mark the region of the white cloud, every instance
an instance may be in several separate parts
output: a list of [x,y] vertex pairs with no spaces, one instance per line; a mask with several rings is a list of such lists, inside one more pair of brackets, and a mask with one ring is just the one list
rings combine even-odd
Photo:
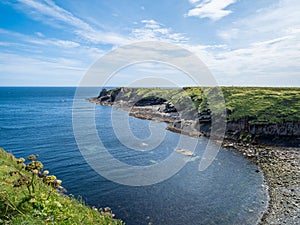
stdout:
[[4,29],[0,28],[0,34],[3,35],[7,35],[16,37],[22,39],[25,37],[27,37],[27,36],[20,33]]
[[235,28],[230,28],[232,29],[218,31],[217,35],[223,39],[227,41],[231,41],[233,39],[237,38],[239,33],[239,29]]
[[53,44],[61,47],[68,48],[75,48],[80,46],[80,44],[76,42],[64,40],[57,40],[59,41],[54,41]]
[[254,13],[242,19],[237,20],[234,24],[225,25],[222,29],[218,31],[218,35],[226,41],[231,40],[233,45],[236,46],[240,45],[243,46],[248,45],[254,42],[267,40],[292,34],[297,34],[300,29],[300,20],[297,18],[299,17],[300,5],[298,0],[281,0],[276,2],[268,7],[261,9]]
[[128,43],[128,39],[121,36],[121,35],[109,32],[105,32],[95,29],[88,24],[82,20],[78,18],[68,11],[58,6],[51,0],[33,1],[35,0],[17,0],[22,4],[17,7],[22,8],[25,13],[37,20],[44,22],[49,20],[53,23],[64,23],[69,25],[73,27],[73,32],[78,35],[85,40],[94,43],[102,43],[107,44],[120,45]]
[[142,28],[135,29],[132,31],[133,39],[139,41],[153,41],[153,40],[170,42],[177,43],[183,43],[187,41],[188,39],[184,34],[180,33],[174,33],[171,28],[166,28],[164,25],[154,20],[143,20],[140,22],[144,25],[143,26]]
[[208,18],[214,21],[218,20],[232,13],[232,11],[227,9],[226,8],[230,5],[236,2],[238,0],[204,0],[200,2],[199,0],[190,0],[190,3],[195,4],[196,4],[195,8],[192,9],[188,11],[188,13],[184,16],[192,16],[202,18]]
[[[198,55],[213,73],[221,84],[232,85],[283,85],[300,86],[299,80],[300,70],[300,21],[298,17],[300,6],[297,0],[283,0],[267,8],[258,11],[251,15],[239,20],[232,24],[226,24],[216,32],[221,38],[221,42],[211,45],[196,45],[188,43],[188,39],[185,34],[175,32],[171,29],[154,20],[143,20],[135,24],[135,28],[140,23],[140,28],[134,29],[128,37],[114,33],[99,31],[67,11],[57,6],[50,0],[41,2],[26,0],[19,1],[31,9],[25,13],[32,16],[40,15],[36,19],[43,20],[49,18],[59,23],[65,23],[72,26],[77,38],[73,40],[48,39],[36,33],[33,37],[0,29],[0,34],[12,35],[22,41],[17,44],[27,42],[42,46],[55,46],[68,56],[58,60],[54,59],[50,62],[48,58],[43,65],[43,59],[25,57],[31,60],[20,61],[22,57],[1,54],[0,60],[2,71],[12,72],[14,67],[20,74],[24,68],[14,61],[9,61],[6,57],[12,57],[18,61],[25,63],[29,74],[42,74],[54,71],[64,75],[66,68],[73,69],[87,67],[90,62],[95,60],[105,52],[92,44],[107,43],[117,46],[138,41],[151,41],[155,40],[176,43]],[[231,12],[225,8],[236,1],[233,0],[217,1],[213,0],[189,0],[195,5],[195,9],[202,9],[197,11],[197,16],[201,18],[206,17],[216,21]],[[1,46],[10,46],[16,44],[13,42],[0,42]],[[144,51],[145,55],[155,54],[150,51]],[[73,65],[69,60],[83,66]],[[90,41],[84,45],[85,40]]]
[[63,58],[59,58],[35,57],[31,55],[23,55],[4,53],[0,53],[0,63],[1,71],[0,75],[1,85],[12,85],[10,84],[19,85],[42,85],[47,86],[51,85],[55,86],[60,85],[75,85],[77,84],[85,69],[78,60],[72,60]]
[[229,47],[210,49],[205,48],[202,46],[184,46],[198,55],[209,68],[215,76],[219,83],[225,85],[256,85],[263,86],[267,85],[272,86],[300,86],[300,82],[299,78],[300,74],[300,35],[290,35],[261,41],[253,42],[247,46],[231,49]]
[[[215,76],[218,82],[223,85],[254,85],[263,86],[267,85],[272,86],[300,86],[300,21],[298,18],[300,7],[297,0],[281,0],[248,16],[224,27],[216,32],[223,40],[215,45],[197,45],[184,42],[178,42],[181,46],[195,53],[209,68]],[[154,31],[161,29],[163,25],[149,19],[148,25],[141,29],[149,39],[153,39],[158,38]],[[167,28],[165,37],[171,35]],[[194,5],[201,1],[195,2]],[[150,27],[154,28],[151,31]]]
[[8,42],[0,42],[0,46],[6,46],[4,47],[12,46],[16,43]]
[[[281,38],[272,39],[262,42],[255,42],[248,46],[243,48],[231,49],[228,47],[222,47],[214,49],[206,48],[203,46],[199,46],[185,45],[184,47],[195,53],[208,67],[215,77],[219,84],[224,85],[241,85],[272,86],[300,86],[300,82],[299,78],[300,74],[300,50],[300,39],[296,37],[283,37]],[[295,47],[293,48],[288,48],[286,47],[291,44]]]
[[32,43],[37,45],[50,46],[56,46],[64,48],[75,48],[80,46],[80,44],[76,42],[68,40],[54,39],[55,38],[49,39],[48,39],[42,34],[38,32],[35,33],[39,38],[34,37],[11,31],[3,29],[0,29],[0,34],[6,35],[7,37],[12,38],[10,37],[17,38],[19,42]]
[[234,85],[281,85],[300,86],[300,21],[297,16],[300,10],[300,6],[297,0],[282,0],[241,19],[232,24],[228,24],[222,27],[217,33],[223,40],[225,48],[203,49],[203,46],[186,46],[192,51],[199,55],[212,71],[221,84]]
[[72,41],[65,40],[53,39],[39,39],[27,38],[27,40],[25,41],[32,43],[40,45],[49,45],[65,48],[75,48],[80,46],[80,44],[76,42]]
[[[0,61],[1,73],[11,77],[21,77],[17,73],[22,73],[25,80],[26,77],[37,76],[53,72],[54,75],[65,74],[70,77],[73,69],[77,71],[73,75],[83,74],[84,70],[87,69],[90,64],[104,54],[104,51],[96,47],[80,45],[79,43],[74,41],[43,37],[39,38],[34,35],[32,36],[6,30],[0,28],[0,34],[7,40],[12,40],[8,42],[0,42],[0,46],[3,46]],[[58,85],[63,83],[57,82]],[[45,57],[46,54],[49,57]]]
[[[34,1],[32,0],[17,0],[22,4],[21,9],[23,6],[23,11],[33,18],[44,22],[50,19],[53,24],[53,18],[55,23],[64,23],[73,27],[73,32],[81,39],[86,40],[94,44],[109,44],[118,46],[131,43],[135,41],[152,40],[158,40],[174,42],[178,43],[179,42],[187,41],[187,39],[184,35],[179,33],[175,33],[169,28],[164,27],[163,25],[159,23],[154,20],[142,20],[143,27],[138,29],[134,29],[131,35],[125,36],[116,33],[110,32],[105,32],[98,29],[93,28],[87,23],[78,18],[71,13],[62,8],[58,6],[51,0]],[[76,46],[71,43],[65,43],[65,46]],[[57,44],[63,44],[62,42]]]
[[35,34],[39,37],[44,37],[44,34],[40,32],[35,32]]
[[46,16],[49,18],[54,18],[59,21],[72,25],[75,27],[80,27],[83,29],[90,29],[90,26],[81,20],[77,18],[72,14],[69,12],[56,5],[53,1],[49,0],[38,1],[30,0],[18,0],[20,3],[26,6],[32,10],[26,10],[27,13],[33,16],[42,15]]

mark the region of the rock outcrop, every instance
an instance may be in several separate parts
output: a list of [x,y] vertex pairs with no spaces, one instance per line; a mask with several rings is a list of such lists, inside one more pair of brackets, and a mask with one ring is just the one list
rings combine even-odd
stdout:
[[[88,100],[97,104],[113,106],[117,106],[128,111],[130,115],[138,118],[165,122],[169,123],[168,130],[185,134],[192,136],[210,135],[211,119],[212,119],[211,110],[208,108],[199,112],[195,107],[191,107],[184,104],[184,101],[174,103],[160,97],[154,96],[143,96],[138,93],[138,88],[115,88],[110,90],[102,89],[98,97],[90,98]],[[245,117],[231,120],[227,119],[226,134],[226,138],[246,142],[260,143],[284,146],[296,147],[300,147],[300,121],[277,123],[271,123],[267,122],[263,123],[253,123],[254,118],[245,116]],[[232,112],[227,108],[227,115]]]

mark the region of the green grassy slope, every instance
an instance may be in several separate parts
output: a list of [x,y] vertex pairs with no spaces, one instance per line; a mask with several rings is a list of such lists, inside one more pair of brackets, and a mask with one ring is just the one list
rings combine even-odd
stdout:
[[[37,224],[86,224],[95,225],[93,224],[113,225],[122,224],[121,221],[113,219],[113,215],[108,207],[104,210],[91,208],[87,206],[75,199],[58,193],[56,188],[61,182],[53,176],[46,175],[47,173],[43,171],[42,165],[35,159],[27,160],[26,164],[23,163],[24,159],[17,160],[14,156],[6,152],[0,148],[0,224],[26,224],[30,225]],[[39,178],[37,174],[44,174],[44,178]]]
[[252,122],[261,123],[280,123],[285,122],[300,121],[300,88],[271,88],[245,87],[223,87],[222,89],[226,103],[226,107],[232,111],[232,114],[229,115],[229,119],[236,119],[247,116],[257,118]]
[[[220,87],[224,96],[227,112],[228,121],[235,120],[246,117],[250,117],[250,122],[260,124],[279,123],[300,121],[300,88],[258,87]],[[136,95],[140,98],[154,96],[163,98],[167,100],[176,102],[179,100],[185,101],[186,97],[189,96],[197,107],[199,112],[203,111],[210,107],[204,93],[209,93],[212,89],[207,87],[203,88],[197,87],[186,87],[183,91],[179,89],[145,88],[131,89],[130,94],[128,91],[127,95]]]

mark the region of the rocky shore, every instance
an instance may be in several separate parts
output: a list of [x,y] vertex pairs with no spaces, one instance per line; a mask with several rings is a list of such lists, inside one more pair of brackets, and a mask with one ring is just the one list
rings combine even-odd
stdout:
[[299,224],[300,218],[300,152],[299,148],[293,148],[262,145],[256,145],[244,143],[241,143],[225,140],[223,146],[226,148],[237,151],[254,162],[262,168],[265,180],[268,186],[269,200],[268,207],[258,224],[272,224],[276,225],[283,224],[288,224],[290,225]]
[[[299,146],[300,136],[300,122],[291,122],[283,124],[248,124],[249,118],[246,117],[238,120],[227,122],[225,140],[222,147],[239,152],[260,166],[263,170],[265,179],[268,185],[269,199],[268,207],[258,224],[300,224],[300,150]],[[168,123],[168,130],[196,137],[203,136],[209,136],[210,131],[211,113],[209,109],[205,110],[200,113],[196,110],[177,107],[161,98],[155,97],[148,97],[138,101],[131,96],[132,90],[119,88],[112,91],[102,90],[99,96],[87,99],[91,102],[103,105],[116,106],[123,110],[129,111],[129,115],[142,119],[153,120]]]
[[[139,93],[139,88],[117,88],[110,90],[103,89],[97,97],[87,99],[94,103],[104,105],[116,106],[125,110],[129,111],[130,115],[138,118],[166,122],[169,124],[167,128],[169,130],[186,134],[192,136],[209,136],[210,132],[212,113],[207,103],[206,103],[201,111],[197,110],[191,101],[190,97],[184,96],[185,92],[178,98],[176,103],[167,101],[164,97],[152,96]],[[263,144],[290,147],[300,147],[300,121],[288,121],[282,120],[281,122],[259,121],[255,117],[247,115],[247,111],[243,117],[232,119],[227,119],[226,129],[225,135],[227,139],[244,142],[259,144]],[[233,114],[235,110],[226,109],[227,118]],[[168,98],[173,94],[170,91]],[[203,103],[206,101],[202,99]],[[285,108],[286,106],[281,106]]]

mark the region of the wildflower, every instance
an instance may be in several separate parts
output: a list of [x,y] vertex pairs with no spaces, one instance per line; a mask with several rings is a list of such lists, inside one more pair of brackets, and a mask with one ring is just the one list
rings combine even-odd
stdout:
[[57,201],[54,202],[56,206],[60,208],[61,207],[62,207],[61,203]]
[[31,162],[28,164],[27,164],[25,169],[28,171],[32,171],[36,169],[37,170],[41,170],[43,168],[43,164],[41,162],[37,161],[33,161]]
[[18,164],[21,164],[25,162],[25,159],[23,158],[19,158],[17,161]]
[[54,181],[50,182],[50,186],[51,184],[52,188],[56,188],[56,189],[61,185],[62,181],[60,180],[55,180],[57,179],[53,180]]
[[49,173],[49,171],[48,170],[44,170],[43,173],[44,175],[48,175]]
[[106,212],[111,211],[111,208],[109,207],[105,207],[104,210]]
[[62,184],[62,181],[60,180],[56,180],[56,183],[58,186]]
[[36,169],[41,170],[43,168],[43,164],[41,162],[37,161],[35,163]]
[[32,161],[36,159],[37,159],[38,155],[29,155],[27,158],[27,159]]
[[45,178],[43,179],[46,184],[50,184],[54,182],[56,180],[56,176],[52,175],[50,176],[43,177]]

